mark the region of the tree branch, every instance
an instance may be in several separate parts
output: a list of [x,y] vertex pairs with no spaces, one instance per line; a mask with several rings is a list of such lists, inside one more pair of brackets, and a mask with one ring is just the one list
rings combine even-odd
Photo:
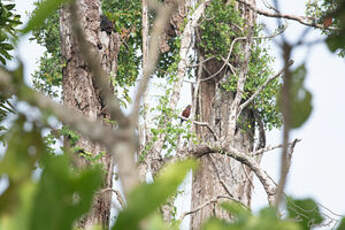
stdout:
[[205,202],[194,209],[190,211],[183,213],[179,219],[181,221],[188,215],[194,214],[195,213],[199,211],[203,208],[207,206],[212,203],[216,203],[221,199],[228,199],[236,202],[240,204],[247,209],[249,208],[243,204],[242,203],[242,202],[238,200],[228,196],[223,195],[219,195]]
[[[244,4],[250,8],[248,9],[250,9],[259,14],[262,15],[269,17],[278,18],[282,18],[291,20],[296,21],[304,25],[309,26],[310,26],[321,29],[326,29],[325,26],[322,24],[315,23],[316,19],[312,17],[313,21],[306,21],[311,19],[310,18],[303,16],[298,16],[286,14],[278,13],[274,13],[260,9],[250,3],[249,3],[244,0],[235,0],[238,2]],[[334,30],[339,30],[336,28],[332,27],[328,27],[327,29]]]
[[[275,79],[282,75],[284,72],[285,67],[278,72],[278,73],[272,77],[267,79],[255,92],[255,93],[243,103],[239,106],[239,110],[238,113],[241,113],[245,107],[246,108],[263,90],[267,87],[267,85]],[[290,60],[288,64],[288,66],[290,66],[295,62],[292,60]]]
[[161,34],[163,33],[171,15],[177,7],[176,8],[177,1],[171,1],[175,4],[165,4],[159,8],[157,17],[154,24],[152,33],[150,37],[151,39],[149,47],[147,60],[146,64],[143,68],[143,76],[141,80],[137,89],[137,93],[135,97],[134,103],[133,110],[131,114],[131,122],[136,123],[138,119],[140,107],[141,99],[147,89],[150,77],[154,70],[159,56],[159,43]]
[[[201,126],[206,126],[213,135],[216,141],[220,140],[219,139],[219,138],[216,133],[207,122],[201,122],[193,120],[190,121],[194,124]],[[188,118],[181,116],[179,116],[179,118],[185,121],[191,120],[189,119]]]
[[199,157],[205,154],[218,153],[224,154],[244,164],[250,168],[258,178],[263,186],[267,194],[269,203],[273,205],[274,200],[276,192],[276,187],[274,182],[268,175],[260,166],[256,161],[256,160],[249,155],[238,150],[230,146],[218,147],[220,143],[216,143],[214,147],[206,145],[195,146],[191,151],[194,155]]
[[[265,148],[260,149],[256,151],[251,154],[253,156],[257,156],[263,154],[263,153],[271,151],[276,149],[284,147],[283,146],[283,144],[279,144],[281,145],[272,146],[268,146]],[[288,144],[289,146],[294,148],[294,147],[297,143],[301,141],[301,139],[296,139],[298,138],[294,139],[294,141]]]

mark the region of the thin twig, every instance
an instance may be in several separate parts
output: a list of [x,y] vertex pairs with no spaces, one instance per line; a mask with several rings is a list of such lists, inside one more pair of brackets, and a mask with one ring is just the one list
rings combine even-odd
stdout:
[[[284,147],[283,146],[283,144],[278,144],[280,145],[272,146],[268,146],[264,148],[262,148],[256,151],[251,154],[253,156],[257,156],[263,154],[263,153],[271,151],[276,149]],[[296,143],[301,141],[301,139],[294,139],[295,140],[287,145],[291,146],[296,144]]]
[[123,198],[120,192],[112,188],[105,188],[100,190],[96,193],[99,193],[112,192],[116,194],[116,197],[118,201],[121,206],[121,208],[125,208],[126,207],[126,203]]
[[[220,139],[219,138],[216,133],[207,122],[201,122],[193,120],[191,122],[194,124],[201,126],[206,126],[213,135],[216,141]],[[191,120],[186,118],[187,117],[179,116],[179,118],[185,121]]]
[[215,160],[212,155],[213,154],[209,154],[209,156],[211,160],[212,164],[214,168],[218,179],[220,183],[223,187],[226,192],[230,197],[234,198],[233,194],[230,191],[230,190],[224,181],[220,176],[218,169],[216,165]]
[[[242,0],[235,0],[237,1],[248,6],[250,9],[261,15],[268,16],[266,17],[282,18],[291,20],[296,21],[304,25],[309,26],[310,26],[321,29],[325,29],[325,27],[323,24],[319,24],[315,22],[316,20],[314,17],[312,22],[305,21],[309,19],[310,21],[310,18],[303,16],[298,16],[286,14],[278,13],[273,13],[268,11],[262,10],[256,7],[252,4],[246,1]],[[338,28],[333,27],[329,27],[326,29],[334,30],[338,30]]]
[[240,201],[231,197],[230,197],[223,195],[219,195],[205,202],[194,209],[190,211],[186,212],[182,214],[179,220],[181,220],[181,221],[188,215],[194,214],[195,213],[199,211],[203,208],[207,206],[212,203],[216,203],[221,199],[228,199],[239,203],[245,207],[246,209],[250,209],[248,207],[243,205]]

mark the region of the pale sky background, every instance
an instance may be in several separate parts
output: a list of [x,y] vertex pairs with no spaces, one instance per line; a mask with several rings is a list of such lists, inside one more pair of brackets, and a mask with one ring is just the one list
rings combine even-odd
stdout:
[[[336,213],[345,214],[345,153],[344,148],[345,140],[344,136],[345,128],[345,105],[344,101],[345,83],[345,61],[330,53],[323,43],[312,48],[311,52],[307,53],[305,49],[300,48],[293,53],[294,67],[306,61],[308,72],[305,86],[313,93],[313,108],[312,115],[304,126],[292,133],[291,138],[302,138],[302,142],[298,143],[295,149],[287,186],[287,194],[300,198],[311,197]],[[31,75],[37,67],[39,58],[44,49],[33,42],[28,41],[28,35],[22,41],[16,54],[22,59],[25,65],[25,74],[29,84]],[[275,179],[279,178],[280,151],[266,152],[261,166]],[[280,1],[282,12],[297,15],[303,15],[305,1],[297,0]],[[257,210],[261,207],[267,205],[267,198],[260,184],[256,180],[256,186],[253,196],[253,209]],[[285,34],[290,41],[296,40],[305,27],[295,22],[289,21],[289,26]],[[33,0],[15,0],[18,13],[23,15],[33,9]],[[280,131],[274,131],[268,134],[268,144],[272,145],[281,144]],[[277,71],[281,69],[281,64],[279,50],[272,45],[272,54],[278,58],[274,67]],[[312,40],[319,37],[320,33],[316,31],[309,35]],[[189,104],[187,99],[182,99],[181,105]],[[274,19],[268,18],[264,22],[275,23]],[[322,229],[330,229],[326,227]]]

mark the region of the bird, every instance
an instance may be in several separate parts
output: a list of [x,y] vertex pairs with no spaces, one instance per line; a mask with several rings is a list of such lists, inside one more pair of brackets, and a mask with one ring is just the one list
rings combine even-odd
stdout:
[[327,28],[332,25],[333,21],[333,18],[331,16],[327,16],[324,20],[323,22],[324,28]]
[[[191,107],[193,106],[189,105],[187,106],[186,106],[181,115],[181,116],[185,118],[189,118],[191,111]],[[184,120],[182,117],[181,120],[181,124],[182,124]]]
[[110,35],[114,29],[113,23],[106,17],[108,16],[102,15],[100,17],[101,20],[100,25],[101,31],[105,31],[108,35]]

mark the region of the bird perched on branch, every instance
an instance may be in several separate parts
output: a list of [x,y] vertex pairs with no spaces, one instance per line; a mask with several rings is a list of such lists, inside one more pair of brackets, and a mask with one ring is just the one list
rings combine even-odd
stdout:
[[323,24],[325,28],[327,28],[332,25],[333,21],[333,20],[332,16],[328,16],[323,20]]
[[[183,110],[183,111],[181,115],[183,117],[187,119],[188,118],[189,118],[191,111],[191,107],[193,106],[189,105]],[[182,123],[184,120],[185,119],[181,118],[181,125]]]
[[106,31],[107,34],[110,35],[114,29],[113,23],[106,17],[108,16],[102,15],[100,16],[101,20],[100,25],[101,31]]

